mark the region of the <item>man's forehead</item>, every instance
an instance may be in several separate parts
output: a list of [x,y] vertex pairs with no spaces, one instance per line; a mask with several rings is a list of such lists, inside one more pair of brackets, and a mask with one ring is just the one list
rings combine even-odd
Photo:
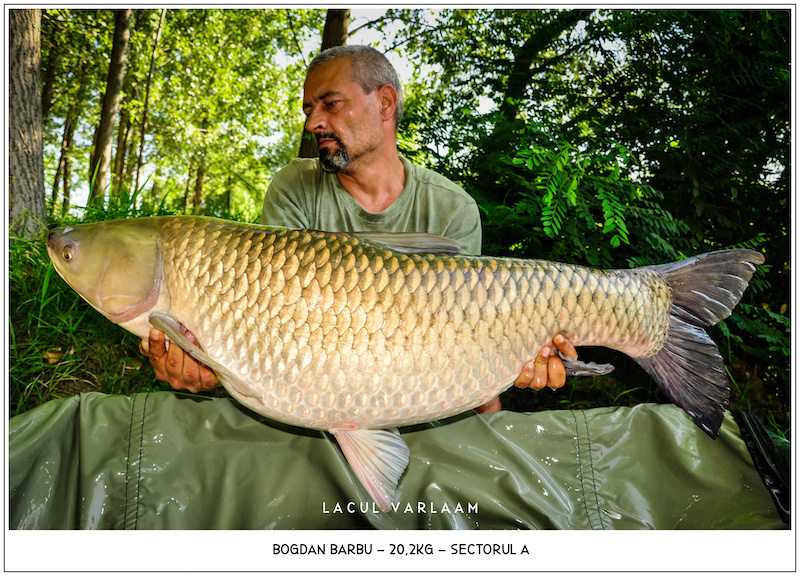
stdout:
[[352,84],[356,83],[352,73],[352,68],[349,59],[341,58],[322,65],[316,68],[309,73],[304,84],[304,95],[309,98],[320,99],[325,97],[333,93],[343,94],[352,89]]

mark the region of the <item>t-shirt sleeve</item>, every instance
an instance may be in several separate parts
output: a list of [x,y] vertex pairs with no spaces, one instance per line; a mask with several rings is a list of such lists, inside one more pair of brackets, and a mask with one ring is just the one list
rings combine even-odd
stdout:
[[477,205],[473,200],[469,202],[464,202],[461,206],[454,214],[445,232],[444,236],[452,239],[458,242],[461,248],[462,254],[469,255],[480,255],[482,244],[482,231],[479,211]]
[[303,229],[310,229],[310,220],[308,206],[310,192],[305,189],[305,182],[298,164],[293,162],[280,170],[275,176],[269,186],[264,201],[260,221],[264,225]]

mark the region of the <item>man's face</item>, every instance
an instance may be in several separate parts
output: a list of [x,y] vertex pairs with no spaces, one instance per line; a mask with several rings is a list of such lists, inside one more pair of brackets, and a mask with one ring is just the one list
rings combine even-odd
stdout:
[[307,117],[306,128],[314,134],[319,146],[321,167],[328,172],[350,172],[362,161],[368,161],[369,155],[380,147],[383,137],[381,126],[380,105],[376,91],[370,94],[364,94],[363,89],[353,78],[350,60],[346,58],[339,58],[313,70],[306,79],[304,86],[303,109]]

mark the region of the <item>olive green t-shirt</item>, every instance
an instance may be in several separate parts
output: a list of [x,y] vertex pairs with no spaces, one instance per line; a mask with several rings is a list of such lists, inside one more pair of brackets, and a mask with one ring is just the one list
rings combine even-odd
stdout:
[[406,182],[402,194],[385,210],[376,214],[365,210],[343,187],[335,174],[325,172],[320,168],[318,159],[297,158],[278,172],[269,186],[262,209],[261,223],[267,225],[336,232],[351,232],[368,231],[429,233],[447,237],[458,242],[463,254],[478,255],[481,248],[481,229],[479,212],[475,200],[456,184],[433,171],[415,165],[401,156],[405,168]]

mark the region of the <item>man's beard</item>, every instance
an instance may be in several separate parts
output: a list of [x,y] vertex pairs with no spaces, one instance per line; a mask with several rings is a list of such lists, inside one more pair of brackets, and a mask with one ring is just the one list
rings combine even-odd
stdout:
[[328,133],[315,135],[318,141],[323,138],[336,140],[338,147],[332,151],[326,148],[324,149],[320,148],[319,152],[320,164],[323,170],[329,173],[336,173],[341,171],[349,165],[352,159],[347,149],[341,140],[336,134]]

